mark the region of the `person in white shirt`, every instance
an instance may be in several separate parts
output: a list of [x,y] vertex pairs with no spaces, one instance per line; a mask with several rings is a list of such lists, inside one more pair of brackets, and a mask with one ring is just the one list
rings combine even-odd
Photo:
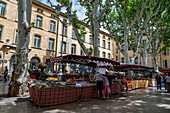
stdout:
[[[97,72],[94,77],[95,77],[95,79],[97,83],[97,88],[98,98],[100,98],[100,91],[102,91],[102,93],[103,97],[101,98],[105,99],[104,89],[103,84],[103,75],[98,72]],[[95,70],[92,71],[95,72]]]
[[168,93],[170,93],[170,72],[166,78],[167,90]]

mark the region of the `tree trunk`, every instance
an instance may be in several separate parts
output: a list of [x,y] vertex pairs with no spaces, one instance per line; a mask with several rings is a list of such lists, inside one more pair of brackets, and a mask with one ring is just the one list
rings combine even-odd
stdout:
[[147,52],[146,48],[143,48],[142,51],[143,51],[142,54],[143,60],[143,64],[144,66],[148,66],[147,56]]
[[17,45],[15,56],[14,73],[13,77],[12,75],[12,80],[10,81],[8,95],[10,97],[20,96],[24,96],[28,90],[27,85],[28,67],[28,52],[30,36],[30,26],[31,18],[32,4],[32,0],[18,0],[18,32],[19,30]]
[[159,70],[158,66],[157,57],[155,54],[153,57],[153,62],[154,60],[153,64],[154,62],[154,70]]
[[125,33],[124,40],[125,38],[125,42],[124,55],[126,64],[130,64],[130,60],[128,50],[128,44],[127,39],[127,35]]
[[93,56],[97,57],[98,55],[98,43],[99,29],[99,23],[97,22],[98,20],[96,16],[96,19],[94,21],[94,31],[93,44],[93,54],[94,52]]

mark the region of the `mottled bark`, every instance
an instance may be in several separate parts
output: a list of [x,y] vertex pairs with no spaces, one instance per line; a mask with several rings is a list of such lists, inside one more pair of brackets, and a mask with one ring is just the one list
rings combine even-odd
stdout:
[[144,66],[148,66],[147,56],[147,52],[146,48],[143,48],[142,51],[143,55],[142,53],[143,60],[143,64]]
[[31,18],[32,4],[32,0],[18,0],[18,34],[18,38],[16,51],[15,56],[14,73],[13,77],[12,75],[12,80],[10,81],[9,88],[8,96],[11,97],[20,96],[24,96],[28,90],[27,85],[28,67],[28,51],[30,36],[30,26]]
[[154,70],[159,70],[158,66],[157,57],[158,56],[154,55],[153,58]]

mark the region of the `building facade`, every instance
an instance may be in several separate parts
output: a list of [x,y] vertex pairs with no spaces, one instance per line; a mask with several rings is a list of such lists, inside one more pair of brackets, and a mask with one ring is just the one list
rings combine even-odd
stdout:
[[[62,32],[62,23],[59,22],[58,37],[58,39],[56,39],[57,35],[57,20],[55,17],[55,10],[52,8],[48,6],[37,1],[33,1],[31,22],[35,22],[35,28],[31,28],[30,37],[28,60],[29,68],[32,69],[37,66],[37,64],[41,62],[45,63],[46,59],[55,56],[56,47],[57,49],[57,56],[60,56],[61,52]],[[18,23],[17,25],[18,19],[17,0],[0,0],[0,54],[0,58],[8,59],[6,60],[9,61],[5,64],[0,64],[2,68],[7,65],[9,67],[9,71],[12,72],[13,71],[13,67],[15,56],[15,50],[17,45],[18,31]],[[64,26],[64,32],[63,30],[64,35],[63,44],[63,55],[73,54],[78,55],[85,55],[80,46],[78,42],[74,32],[72,26]],[[118,57],[119,60],[119,56],[114,56],[113,51],[116,47],[112,40],[107,33],[100,31],[98,39],[99,39],[98,44],[99,42],[99,57],[112,59]],[[93,46],[92,37],[88,26],[82,26],[85,28],[86,34],[82,38],[87,49],[88,48],[93,48]],[[68,21],[63,13],[62,14],[61,12],[60,17],[62,21],[68,22]],[[50,68],[57,68],[56,67],[50,64],[48,64]]]

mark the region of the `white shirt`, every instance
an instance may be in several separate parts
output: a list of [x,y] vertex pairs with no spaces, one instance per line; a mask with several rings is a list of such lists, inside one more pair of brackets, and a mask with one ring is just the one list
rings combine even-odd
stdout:
[[167,76],[166,78],[166,82],[170,82],[170,76]]
[[96,73],[95,76],[96,81],[103,81],[103,75],[99,73]]

